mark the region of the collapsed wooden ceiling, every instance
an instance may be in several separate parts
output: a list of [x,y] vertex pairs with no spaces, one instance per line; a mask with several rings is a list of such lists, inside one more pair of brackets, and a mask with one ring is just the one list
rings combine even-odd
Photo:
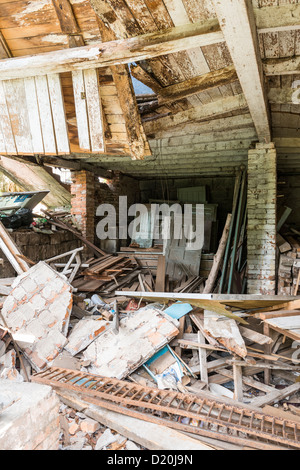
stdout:
[[[246,163],[248,148],[256,142],[275,142],[279,155],[279,170],[290,171],[300,170],[299,99],[297,93],[300,83],[300,3],[294,0],[108,0],[0,0],[0,115],[1,119],[0,154],[53,165],[82,165],[110,170],[119,170],[137,177],[230,174],[239,166]],[[129,71],[135,78],[148,86],[154,93],[135,97]]]

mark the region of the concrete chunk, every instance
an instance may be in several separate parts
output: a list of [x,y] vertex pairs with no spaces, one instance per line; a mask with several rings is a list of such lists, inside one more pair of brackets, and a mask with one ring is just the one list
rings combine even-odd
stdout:
[[106,321],[101,318],[84,318],[76,324],[68,338],[68,344],[64,347],[70,354],[74,356],[87,347],[97,338],[105,332],[110,325],[110,323]]
[[0,450],[58,450],[60,429],[59,422],[59,401],[57,396],[51,387],[32,383],[12,383],[7,380],[0,380],[0,402],[11,404],[1,413],[0,426]]
[[45,263],[40,262],[25,273],[18,277],[10,294],[4,303],[2,312],[10,332],[17,337],[32,338],[30,342],[24,342],[16,340],[30,363],[36,371],[40,371],[51,364],[67,343],[66,337],[73,303],[72,288],[64,277]]
[[132,372],[154,355],[155,352],[159,350],[178,335],[177,321],[166,315],[160,310],[149,306],[132,313],[120,321],[119,333],[116,335],[110,330],[106,331],[87,348],[83,354],[85,361],[90,361],[90,366],[86,367],[88,372],[94,374],[122,379]]

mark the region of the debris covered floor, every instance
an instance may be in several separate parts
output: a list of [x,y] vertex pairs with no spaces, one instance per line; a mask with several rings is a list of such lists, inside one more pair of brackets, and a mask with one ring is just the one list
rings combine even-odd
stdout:
[[300,0],[5,0],[1,2],[0,33],[0,449],[123,450],[267,450],[300,448],[300,199],[299,52]]
[[[300,447],[300,391],[298,350],[300,338],[299,309],[300,301],[294,297],[209,294],[190,292],[183,289],[165,292],[156,288],[167,278],[162,263],[151,276],[132,256],[107,254],[77,234],[83,242],[83,246],[44,261],[34,263],[22,254],[8,232],[2,225],[2,242],[7,256],[18,268],[20,273],[16,278],[2,279],[1,286],[6,289],[2,299],[0,341],[0,383],[15,383],[16,398],[2,404],[2,423],[23,401],[17,387],[39,386],[55,391],[60,404],[56,406],[56,442],[49,437],[50,448],[99,450],[176,449],[264,449],[284,448],[295,449]],[[16,448],[39,448],[36,438],[24,443],[20,440],[6,444]],[[131,289],[133,272],[138,280],[139,290]],[[53,429],[53,423],[41,423],[43,433]],[[97,256],[87,259],[87,246],[97,252]],[[79,290],[84,281],[89,285],[88,292]],[[168,428],[168,442],[159,436]],[[96,283],[97,288],[92,292],[90,283]]]

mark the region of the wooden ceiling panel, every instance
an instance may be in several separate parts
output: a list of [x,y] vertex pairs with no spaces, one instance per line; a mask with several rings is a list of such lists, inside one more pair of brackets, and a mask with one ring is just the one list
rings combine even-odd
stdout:
[[[0,47],[0,59],[10,55],[17,57],[70,48],[76,46],[92,44],[96,42],[139,36],[146,33],[160,31],[176,26],[206,21],[217,18],[213,0],[60,0],[11,0],[0,0],[0,32],[2,32],[5,46]],[[141,73],[147,83],[152,80],[157,84],[157,90],[184,83],[196,77],[224,69],[232,64],[232,59],[225,41],[218,43],[165,55],[139,63]],[[293,27],[293,19],[291,15],[300,4],[300,0],[252,0],[257,21],[262,29],[259,35],[259,47],[262,59],[292,58],[300,55],[300,24]],[[100,94],[103,111],[103,126],[107,134],[106,143],[107,151],[113,155],[130,155],[129,130],[114,79],[112,71],[108,68],[103,68],[99,73]],[[144,121],[158,120],[154,127],[159,128],[159,117],[177,120],[180,116],[200,107],[244,93],[237,79],[221,85],[197,92],[172,102],[160,103],[156,109],[149,108],[149,112],[142,115]],[[276,76],[268,79],[268,88],[275,136],[297,137],[299,122],[297,116],[300,107],[292,104],[290,90],[298,76]],[[60,76],[71,152],[86,154],[79,146],[79,142],[73,86],[71,73],[67,72]],[[238,110],[233,110],[207,125],[207,132],[226,132],[222,122],[246,122],[246,128],[253,130],[253,124],[248,116]],[[189,122],[184,136],[191,142],[197,133],[204,130],[197,122]],[[174,131],[171,125],[170,132],[162,131],[161,136],[180,138],[181,129]],[[234,131],[238,137],[238,127],[228,127]],[[245,131],[244,124],[240,130],[241,134]],[[221,122],[223,127],[216,129]],[[145,149],[149,148],[145,140]],[[59,12],[60,4],[63,8]],[[280,22],[284,23],[280,29]]]

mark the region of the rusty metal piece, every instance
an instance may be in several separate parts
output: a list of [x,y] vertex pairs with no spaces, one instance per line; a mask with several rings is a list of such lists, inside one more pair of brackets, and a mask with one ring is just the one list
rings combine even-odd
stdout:
[[244,406],[239,403],[232,405],[210,398],[203,391],[198,395],[184,394],[168,390],[160,390],[111,378],[96,376],[87,373],[58,368],[51,368],[31,376],[33,382],[49,385],[56,389],[75,391],[87,401],[110,410],[183,431],[239,444],[250,448],[267,450],[278,449],[300,449],[300,422],[274,417],[254,408]]

